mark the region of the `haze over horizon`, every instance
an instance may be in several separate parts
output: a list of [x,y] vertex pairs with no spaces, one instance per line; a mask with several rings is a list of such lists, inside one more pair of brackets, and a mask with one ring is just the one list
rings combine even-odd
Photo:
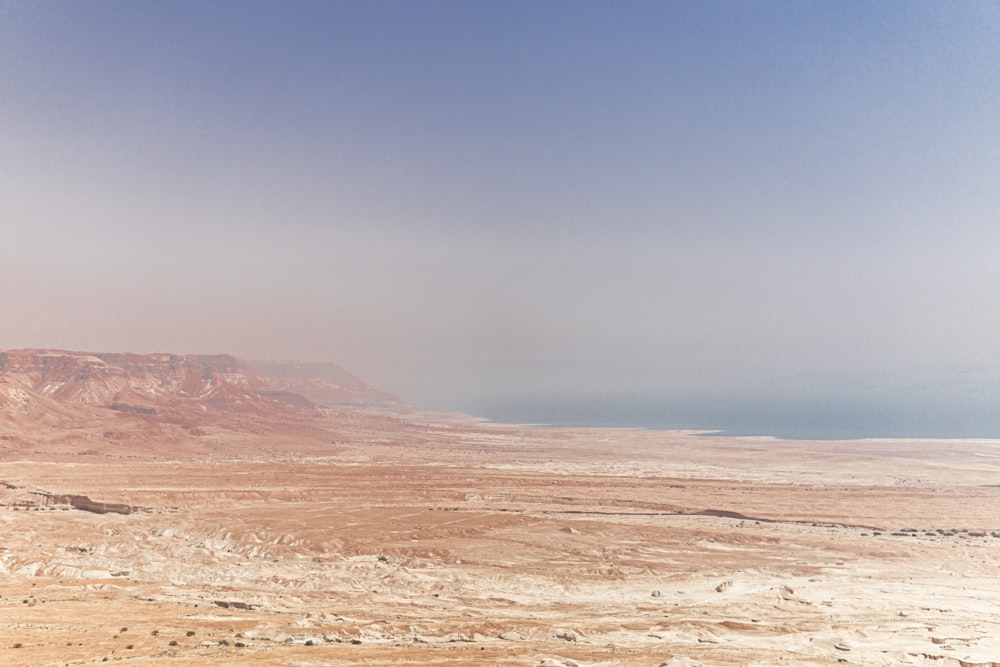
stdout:
[[416,405],[526,421],[664,425],[768,431],[1000,437],[1000,6],[994,3],[590,2],[18,2],[0,0],[0,208],[4,297],[0,349],[42,347],[97,351],[231,353],[243,358],[332,361]]

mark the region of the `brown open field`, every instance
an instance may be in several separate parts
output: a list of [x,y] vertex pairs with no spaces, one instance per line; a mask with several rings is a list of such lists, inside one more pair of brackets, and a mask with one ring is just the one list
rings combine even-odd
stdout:
[[534,428],[483,424],[458,416],[399,411],[288,438],[206,432],[216,446],[183,454],[118,443],[83,455],[52,445],[8,449],[0,464],[0,523],[0,662],[13,665],[82,665],[127,660],[131,664],[294,665],[897,665],[1000,665],[1000,444],[992,441],[783,442],[757,438],[713,438],[679,432]]

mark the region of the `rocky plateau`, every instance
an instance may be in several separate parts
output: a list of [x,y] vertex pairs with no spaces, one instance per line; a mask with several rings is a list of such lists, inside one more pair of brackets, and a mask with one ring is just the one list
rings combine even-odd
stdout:
[[94,665],[124,661],[146,665],[452,665],[647,666],[906,665],[944,667],[1000,666],[1000,440],[783,441],[766,438],[711,437],[683,431],[551,428],[487,423],[464,415],[415,410],[334,365],[242,361],[230,356],[136,355],[18,349],[0,355],[0,662],[12,665]]

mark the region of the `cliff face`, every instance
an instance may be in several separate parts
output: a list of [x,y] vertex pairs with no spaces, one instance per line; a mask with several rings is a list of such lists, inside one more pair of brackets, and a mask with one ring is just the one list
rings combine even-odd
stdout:
[[0,458],[34,456],[41,452],[63,456],[159,456],[168,451],[177,456],[232,455],[248,451],[263,452],[269,447],[296,448],[330,445],[331,431],[387,418],[354,409],[364,404],[393,404],[397,399],[373,388],[335,365],[276,362],[255,365],[270,373],[266,377],[231,355],[201,355],[98,353],[31,349],[0,352]]
[[242,436],[290,439],[295,442],[327,441],[329,426],[370,419],[349,406],[397,404],[397,398],[375,389],[333,364],[300,364],[296,362],[244,362],[230,355],[204,355],[93,353],[53,350],[15,350],[0,352],[0,456],[12,452],[57,451],[70,455],[77,453],[164,451],[242,450]]
[[[0,370],[0,417],[6,416],[8,421],[18,421],[28,423],[55,425],[73,417],[74,409],[50,398],[35,393],[25,384],[16,378],[9,377]],[[0,440],[5,439],[8,434],[0,434]]]
[[50,350],[19,350],[0,353],[0,376],[33,394],[61,403],[87,404],[152,415],[160,404],[179,400],[196,402],[205,408],[252,409],[264,400],[260,393],[268,389],[266,384],[247,370],[237,358],[227,355],[118,354],[86,353]]
[[307,363],[295,361],[255,361],[244,361],[246,367],[268,384],[277,389],[303,396],[312,401],[328,405],[400,405],[400,399],[394,395],[377,389],[364,382],[356,376],[337,365],[328,363]]

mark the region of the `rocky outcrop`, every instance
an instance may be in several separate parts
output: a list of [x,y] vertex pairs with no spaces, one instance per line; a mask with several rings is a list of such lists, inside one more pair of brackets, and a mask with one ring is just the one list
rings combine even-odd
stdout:
[[68,505],[74,509],[100,514],[106,514],[110,513],[128,515],[140,509],[129,505],[118,503],[107,503],[93,500],[86,496],[82,495],[49,495],[50,504],[59,505]]
[[121,514],[126,515],[144,509],[139,507],[121,503],[110,503],[92,500],[87,495],[73,494],[56,494],[41,489],[20,487],[5,481],[0,481],[0,488],[7,490],[2,495],[2,504],[14,507],[28,508],[51,507],[63,507],[100,514]]

